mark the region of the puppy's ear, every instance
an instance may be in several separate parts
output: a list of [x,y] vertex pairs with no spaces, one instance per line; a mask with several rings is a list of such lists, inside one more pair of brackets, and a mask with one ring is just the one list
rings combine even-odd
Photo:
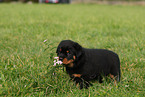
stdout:
[[76,51],[76,56],[77,58],[81,56],[82,54],[82,48],[79,44],[75,42],[74,45],[73,45]]

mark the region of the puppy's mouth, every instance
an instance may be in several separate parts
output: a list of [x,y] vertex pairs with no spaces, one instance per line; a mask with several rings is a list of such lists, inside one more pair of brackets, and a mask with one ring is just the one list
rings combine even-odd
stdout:
[[72,57],[74,58],[69,60],[66,58],[61,59],[63,58],[59,58],[63,63],[64,65],[68,65],[72,63],[73,63],[76,58],[75,56]]
[[74,62],[74,60],[72,59],[68,60],[67,58],[64,58],[62,62],[63,62],[63,64],[67,65]]

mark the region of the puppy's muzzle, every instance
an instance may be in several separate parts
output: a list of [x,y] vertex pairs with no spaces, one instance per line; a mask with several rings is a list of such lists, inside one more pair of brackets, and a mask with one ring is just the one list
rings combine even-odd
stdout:
[[63,61],[63,58],[61,57],[58,58],[60,59],[58,60]]

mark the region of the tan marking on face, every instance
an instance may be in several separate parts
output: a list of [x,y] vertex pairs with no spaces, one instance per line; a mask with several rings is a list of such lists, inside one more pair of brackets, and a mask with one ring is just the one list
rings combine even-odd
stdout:
[[74,61],[76,58],[74,55],[73,57]]
[[63,64],[67,64],[68,61],[65,57],[63,60]]
[[73,67],[74,65],[75,64],[71,63],[67,66],[69,67]]
[[81,74],[72,74],[72,76],[77,77],[81,77],[83,75]]
[[64,58],[63,60],[63,64],[69,64],[73,62],[74,60],[73,59],[69,60],[66,59],[68,58]]
[[64,58],[63,60],[63,64],[67,65],[67,67],[73,67],[75,65],[73,63],[76,58],[77,57],[73,56],[73,59],[67,60],[67,58]]

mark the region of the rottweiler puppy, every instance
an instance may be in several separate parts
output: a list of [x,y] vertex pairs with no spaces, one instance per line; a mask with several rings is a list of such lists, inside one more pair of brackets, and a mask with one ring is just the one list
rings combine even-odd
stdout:
[[60,60],[62,61],[64,66],[66,67],[66,71],[69,75],[70,77],[75,83],[80,85],[80,89],[84,88],[88,88],[91,84],[92,85],[89,81],[94,80],[99,80],[100,83],[102,83],[102,76],[106,76],[111,75],[109,76],[115,80],[115,81],[119,82],[120,80],[120,62],[119,58],[117,54],[109,50],[103,49],[91,49],[83,48],[82,46],[75,42],[70,40],[65,40],[61,41],[57,48],[56,52],[59,59]]

